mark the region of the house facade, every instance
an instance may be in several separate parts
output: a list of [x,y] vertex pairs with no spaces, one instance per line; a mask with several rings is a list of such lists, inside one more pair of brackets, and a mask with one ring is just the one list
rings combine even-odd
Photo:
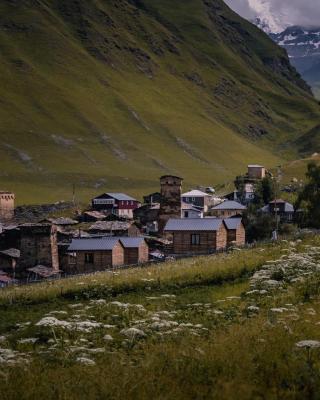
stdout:
[[219,218],[227,218],[239,215],[242,215],[246,209],[246,206],[243,205],[235,201],[231,200],[227,200],[212,208],[211,209],[211,214],[216,217]]
[[289,223],[293,222],[294,218],[294,206],[291,204],[281,199],[277,199],[277,200],[272,201],[261,209],[260,211],[263,213],[267,213],[271,215],[277,216],[281,222],[285,222]]
[[190,219],[197,218],[202,218],[204,217],[204,213],[202,208],[194,206],[194,205],[186,203],[182,203],[181,206],[181,218],[192,218]]
[[52,268],[54,270],[59,271],[58,238],[57,240],[57,228],[55,225],[45,224],[27,223],[19,226],[20,234],[20,250],[19,269],[30,268],[40,264],[41,265]]
[[122,244],[124,248],[124,265],[133,265],[145,263],[149,261],[149,247],[144,238],[142,237],[131,238],[129,237],[125,238],[125,237],[118,238]]
[[103,270],[112,267],[116,267],[124,265],[124,247],[118,238],[108,237],[104,237],[102,238],[83,238],[73,239],[68,249],[68,260],[64,268],[66,273],[82,273]]
[[210,200],[211,196],[208,194],[199,190],[193,190],[182,194],[181,199],[182,202],[186,204],[192,205],[196,207],[200,208],[205,212],[207,212],[210,204]]
[[246,235],[245,228],[244,226],[241,218],[229,218],[224,220],[225,225],[227,230],[227,245],[228,247],[236,245],[237,246],[244,246],[246,242]]
[[256,180],[263,179],[266,175],[266,169],[264,166],[255,164],[250,164],[252,165],[248,165],[248,178],[251,179]]
[[98,211],[103,211],[112,214],[116,215],[117,217],[124,218],[133,219],[133,211],[141,206],[140,202],[132,197],[122,193],[105,193],[92,199],[92,209]]
[[201,254],[212,253],[216,251],[225,249],[227,246],[227,230],[223,220],[215,218],[203,218],[201,219],[170,219],[167,223],[164,231],[165,231],[167,238],[172,238],[172,253],[178,255]]

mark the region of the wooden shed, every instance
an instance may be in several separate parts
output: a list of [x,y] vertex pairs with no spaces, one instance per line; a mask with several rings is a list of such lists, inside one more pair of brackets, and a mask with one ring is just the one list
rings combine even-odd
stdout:
[[124,264],[124,247],[118,238],[110,237],[104,237],[100,238],[85,238],[73,239],[68,249],[68,270],[64,272],[73,273],[86,272],[102,270],[107,268],[120,266]]
[[149,261],[149,247],[144,238],[142,237],[121,237],[119,239],[122,244],[124,248],[124,265],[133,265],[138,264],[145,263]]
[[244,246],[246,241],[246,235],[244,226],[241,218],[229,218],[224,220],[225,225],[227,229],[227,245],[228,247],[233,245],[240,246]]
[[216,251],[225,249],[227,246],[227,230],[223,220],[216,218],[208,218],[202,219],[196,218],[198,219],[171,219],[166,223],[165,232],[168,238],[172,237],[173,245],[172,252],[177,255],[198,254],[202,254],[211,253]]

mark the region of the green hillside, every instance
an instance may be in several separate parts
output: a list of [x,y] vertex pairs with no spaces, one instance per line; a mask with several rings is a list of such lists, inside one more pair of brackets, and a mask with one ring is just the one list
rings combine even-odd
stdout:
[[[286,54],[259,30],[233,13],[221,0],[192,0],[176,1],[166,0],[22,0],[18,2],[3,0],[0,4],[0,187],[16,191],[19,202],[67,200],[71,198],[72,185],[76,183],[78,199],[83,200],[104,190],[125,190],[135,195],[157,188],[159,175],[168,172],[185,176],[187,186],[196,183],[213,185],[231,179],[245,168],[248,161],[274,166],[285,158],[296,157],[300,145],[291,145],[320,122],[319,105],[312,97],[307,86],[290,66]],[[311,154],[319,149],[310,149]]]

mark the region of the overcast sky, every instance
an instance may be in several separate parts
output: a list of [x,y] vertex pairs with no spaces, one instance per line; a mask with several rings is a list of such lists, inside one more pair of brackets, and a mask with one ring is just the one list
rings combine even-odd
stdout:
[[226,3],[238,13],[248,19],[255,17],[258,14],[263,17],[268,19],[271,16],[278,22],[285,27],[291,25],[316,26],[320,26],[320,0],[225,0]]

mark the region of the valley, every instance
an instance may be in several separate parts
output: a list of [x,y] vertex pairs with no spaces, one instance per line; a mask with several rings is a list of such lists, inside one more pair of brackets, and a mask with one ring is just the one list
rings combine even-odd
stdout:
[[[0,184],[2,189],[14,191],[21,204],[70,201],[75,185],[77,199],[81,202],[105,190],[124,191],[128,189],[136,196],[154,190],[157,177],[167,172],[186,177],[186,184],[191,186],[200,181],[204,186],[223,184],[244,169],[249,160],[271,167],[290,159],[297,159],[303,151],[298,140],[320,124],[319,104],[313,99],[307,86],[290,66],[286,54],[263,33],[228,9],[222,1],[189,0],[187,6],[172,8],[169,1],[130,0],[88,2],[81,0],[64,2],[32,1],[13,2],[6,0],[0,4],[0,43],[2,62],[0,68],[1,107],[0,112]],[[308,156],[317,149],[308,149]]]

